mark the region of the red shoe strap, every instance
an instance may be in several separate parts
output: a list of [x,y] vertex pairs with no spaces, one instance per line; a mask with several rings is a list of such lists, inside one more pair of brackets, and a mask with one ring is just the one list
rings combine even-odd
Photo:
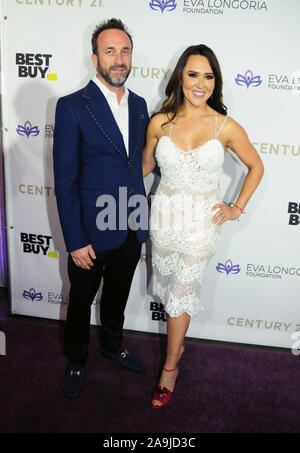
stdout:
[[164,371],[171,372],[177,369],[177,367],[175,367],[175,368],[170,370],[163,368]]

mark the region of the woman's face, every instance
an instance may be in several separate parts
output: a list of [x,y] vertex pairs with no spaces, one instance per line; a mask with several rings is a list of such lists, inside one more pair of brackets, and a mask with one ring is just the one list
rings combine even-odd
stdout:
[[187,60],[187,61],[182,74],[182,89],[184,97],[184,101],[196,108],[203,106],[205,104],[212,94],[215,86],[215,78],[212,69],[208,60],[206,57],[199,55],[191,55]]

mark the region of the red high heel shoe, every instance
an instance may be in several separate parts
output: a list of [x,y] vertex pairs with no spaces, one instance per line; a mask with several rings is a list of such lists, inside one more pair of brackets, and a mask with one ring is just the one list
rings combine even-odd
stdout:
[[[173,392],[165,387],[161,387],[158,385],[154,388],[153,392],[152,401],[152,408],[156,409],[159,408],[166,406],[170,401]],[[163,368],[163,370],[167,372],[171,372],[177,369],[177,367],[169,371],[168,369]],[[153,404],[154,401],[158,401],[162,404],[157,405]]]

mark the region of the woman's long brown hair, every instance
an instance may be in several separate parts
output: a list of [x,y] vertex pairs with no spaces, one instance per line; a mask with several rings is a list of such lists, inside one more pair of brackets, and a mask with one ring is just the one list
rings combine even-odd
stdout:
[[163,103],[160,111],[156,113],[163,113],[167,114],[168,121],[161,126],[173,121],[182,105],[184,99],[181,85],[182,81],[182,74],[188,59],[191,55],[200,55],[207,58],[212,69],[215,79],[215,87],[212,96],[207,100],[207,104],[216,111],[221,114],[227,115],[227,109],[222,101],[223,97],[222,92],[223,82],[220,67],[217,59],[214,53],[210,48],[203,44],[188,47],[181,55],[167,85],[165,92],[167,98]]

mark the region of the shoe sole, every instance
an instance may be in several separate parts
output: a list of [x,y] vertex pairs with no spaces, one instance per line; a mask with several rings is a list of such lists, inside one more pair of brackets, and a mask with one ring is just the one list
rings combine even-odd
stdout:
[[77,394],[71,395],[66,394],[65,389],[63,389],[64,391],[64,396],[66,399],[70,399],[71,400],[75,399],[79,397],[82,391],[82,387]]
[[67,395],[64,393],[64,396],[66,399],[73,400],[77,399],[80,395],[81,394],[81,390],[77,395],[73,396]]

